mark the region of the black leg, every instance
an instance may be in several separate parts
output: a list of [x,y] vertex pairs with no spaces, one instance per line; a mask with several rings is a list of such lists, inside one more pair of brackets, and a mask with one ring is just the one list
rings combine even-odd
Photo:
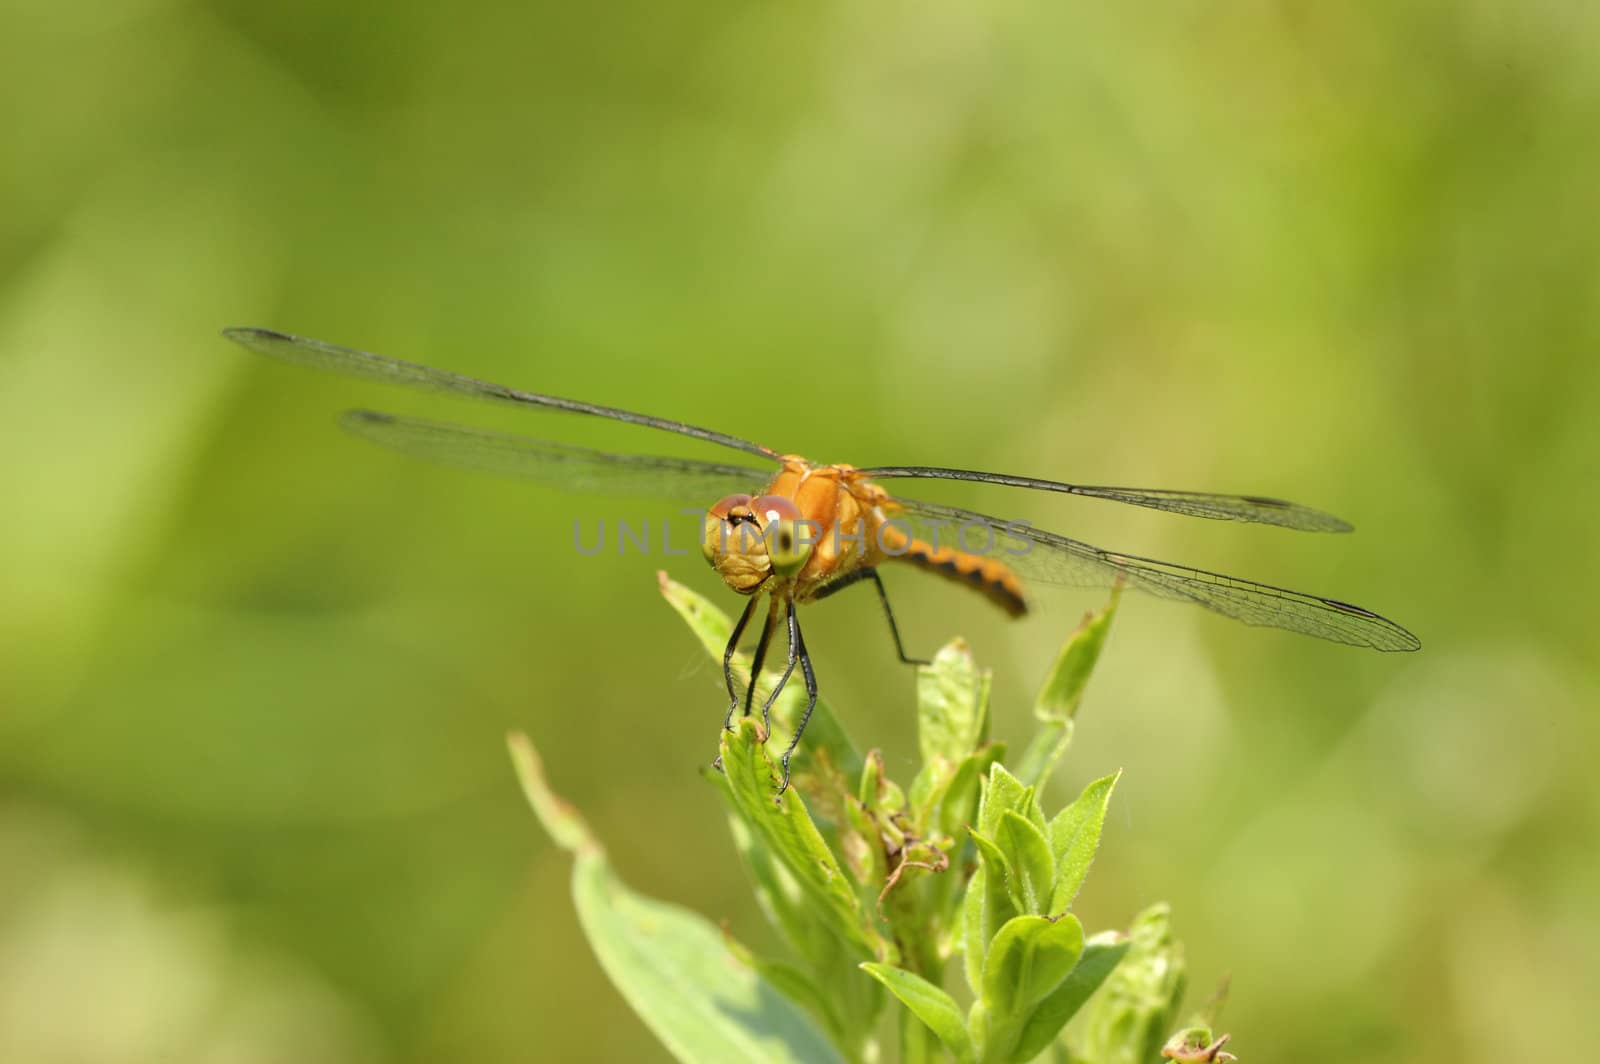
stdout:
[[885,587],[877,570],[874,568],[866,570],[875,585],[889,625],[899,659],[903,663],[917,665],[928,665],[932,663],[928,660],[912,658],[906,654],[897,624]]
[[925,665],[932,664],[928,660],[911,658],[906,654],[891,605],[884,585],[876,568],[864,568],[856,571],[827,586],[814,596],[814,600],[821,600],[864,580],[871,580],[875,585],[889,625],[899,659],[903,663],[915,665]]
[[830,597],[843,590],[860,582],[876,572],[874,568],[863,568],[854,571],[826,585],[814,594],[812,601],[818,601]]
[[768,613],[755,649],[752,660],[749,681],[745,695],[743,715],[750,716],[758,680],[776,623],[779,604],[775,598],[770,601]]
[[759,596],[752,596],[735,624],[725,650],[723,661],[726,687],[730,698],[730,704],[725,720],[725,728],[731,727],[732,716],[738,705],[738,695],[736,691],[732,663],[740,640],[754,611]]
[[[787,603],[788,653],[786,668],[772,689],[762,708],[763,724],[770,733],[770,712],[777,698],[792,674],[798,657],[800,645],[800,636],[794,604],[792,600]],[[776,616],[776,600],[774,600],[773,618]]]
[[789,620],[797,647],[797,653],[807,693],[807,706],[781,759],[783,778],[778,792],[779,796],[788,788],[790,773],[790,759],[798,744],[817,702],[818,688],[812,664],[795,619],[794,608],[792,602],[789,606]]

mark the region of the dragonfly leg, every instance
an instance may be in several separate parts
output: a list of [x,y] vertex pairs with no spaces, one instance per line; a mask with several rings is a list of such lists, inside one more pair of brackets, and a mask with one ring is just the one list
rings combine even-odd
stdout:
[[744,698],[743,716],[749,716],[752,711],[755,694],[759,678],[776,623],[778,604],[776,600],[772,600],[752,657],[749,679]]
[[866,570],[875,585],[894,640],[897,655],[902,663],[916,665],[931,665],[929,660],[909,657],[905,650],[894,614],[883,582],[876,568]]
[[[777,698],[792,674],[800,652],[801,642],[794,604],[792,600],[787,603],[788,656],[786,667],[765,701],[762,708],[763,725],[770,732],[770,712]],[[776,617],[778,603],[774,597],[772,614],[769,622]]]
[[778,792],[780,796],[789,785],[791,757],[797,747],[818,699],[818,689],[812,663],[795,619],[793,603],[789,607],[789,621],[796,640],[799,660],[807,693],[807,706],[781,759],[783,778]]
[[724,653],[723,664],[726,686],[730,700],[730,705],[726,715],[724,727],[730,729],[733,715],[738,706],[738,695],[736,691],[732,663],[740,640],[756,607],[758,596],[752,596],[735,624]]
[[927,665],[932,663],[927,660],[914,658],[907,656],[885,586],[875,566],[857,570],[825,587],[815,595],[815,600],[821,600],[864,580],[871,580],[876,587],[895,645],[898,658],[902,663],[914,665]]

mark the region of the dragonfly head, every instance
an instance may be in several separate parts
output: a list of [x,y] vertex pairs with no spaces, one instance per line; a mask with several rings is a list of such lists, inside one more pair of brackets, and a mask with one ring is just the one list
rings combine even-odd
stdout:
[[743,594],[755,593],[773,574],[785,578],[793,576],[805,565],[817,537],[792,499],[776,495],[752,496],[741,494],[722,498],[706,512],[703,527],[702,550],[707,561],[730,588]]

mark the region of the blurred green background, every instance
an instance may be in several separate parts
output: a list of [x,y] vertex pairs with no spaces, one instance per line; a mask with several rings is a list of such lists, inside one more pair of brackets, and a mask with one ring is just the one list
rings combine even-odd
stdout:
[[[1571,1053],[1600,991],[1600,790],[1595,781],[1600,575],[1600,6],[1564,3],[1031,5],[346,5],[13,0],[0,13],[0,86],[8,116],[0,182],[0,1058],[10,1062],[652,1060],[662,1055],[592,962],[566,901],[567,866],[522,807],[501,743],[507,727],[528,729],[631,883],[765,940],[702,767],[715,748],[720,679],[655,592],[656,557],[573,554],[572,522],[661,511],[412,462],[339,433],[336,411],[370,405],[622,448],[719,456],[624,428],[449,403],[270,364],[218,338],[225,324],[268,324],[533,388],[706,424],[824,460],[966,466],[1103,483],[1281,494],[1349,517],[1354,537],[1298,535],[973,486],[932,492],[1104,544],[1347,598],[1393,616],[1423,637],[1419,655],[1379,655],[1234,623],[1138,596],[1122,610],[1055,799],[1119,765],[1127,769],[1081,913],[1099,928],[1169,898],[1193,966],[1192,1004],[1232,974],[1224,1026],[1247,1061],[1533,1061]],[[913,650],[965,633],[995,670],[998,732],[1025,735],[1030,694],[1092,591],[1058,592],[1021,625],[942,581],[893,572],[889,581]],[[808,638],[826,693],[857,737],[909,774],[912,687],[865,592],[809,610]],[[694,556],[665,561],[702,591],[719,586]]]

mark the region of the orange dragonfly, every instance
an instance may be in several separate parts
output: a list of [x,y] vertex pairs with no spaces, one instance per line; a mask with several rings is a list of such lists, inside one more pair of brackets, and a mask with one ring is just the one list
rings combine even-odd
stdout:
[[[663,418],[506,387],[432,367],[261,328],[229,328],[222,335],[261,354],[346,375],[507,404],[598,417],[686,436],[760,458],[762,467],[646,455],[612,453],[518,435],[364,410],[348,411],[341,424],[358,436],[408,454],[580,488],[717,500],[704,513],[701,550],[729,588],[749,598],[723,654],[729,723],[741,704],[733,673],[733,656],[764,595],[768,601],[743,701],[744,714],[752,713],[755,683],[780,622],[787,636],[787,664],[761,709],[769,728],[771,707],[798,665],[803,675],[808,703],[782,756],[783,790],[789,781],[789,763],[817,701],[817,681],[796,616],[796,605],[819,600],[858,583],[871,582],[882,603],[900,660],[909,663],[879,570],[888,562],[902,562],[969,586],[1014,617],[1028,612],[1022,578],[1080,586],[1124,585],[1172,600],[1190,602],[1237,620],[1383,651],[1415,651],[1421,643],[1410,631],[1375,613],[1342,601],[1100,548],[1022,523],[887,493],[877,480],[928,479],[985,483],[1099,498],[1195,517],[1260,523],[1304,531],[1347,532],[1351,526],[1334,516],[1294,503],[1268,497],[1078,485],[1034,478],[938,467],[821,465],[735,436]],[[959,546],[939,542],[939,528],[956,528]],[[968,543],[968,532],[982,539],[981,550]]]

